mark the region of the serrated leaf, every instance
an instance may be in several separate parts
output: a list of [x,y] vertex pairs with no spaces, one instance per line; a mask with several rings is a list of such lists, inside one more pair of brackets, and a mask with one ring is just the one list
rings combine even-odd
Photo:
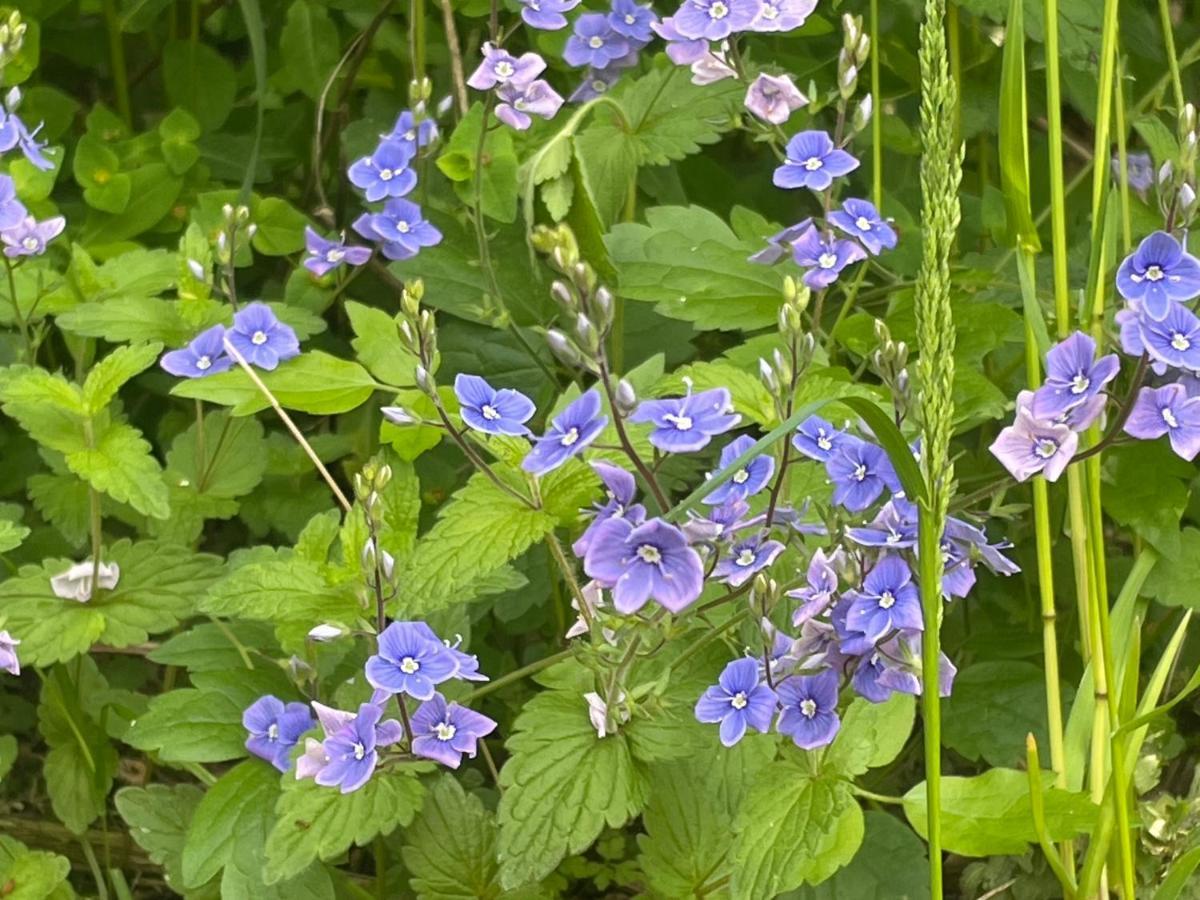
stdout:
[[501,881],[507,889],[544,879],[567,854],[584,852],[606,826],[619,828],[640,811],[646,796],[644,777],[634,760],[627,738],[619,733],[599,739],[589,720],[587,703],[581,694],[552,691],[540,693],[527,703],[514,724],[514,732],[507,743],[511,755],[501,771],[499,779],[504,790],[499,807]]
[[167,488],[162,478],[162,470],[152,453],[151,446],[134,426],[122,421],[112,421],[97,427],[91,445],[65,454],[65,462],[70,470],[85,480],[94,488],[120,502],[127,503],[143,514],[158,519],[165,519],[170,515]]
[[166,457],[166,475],[169,482],[189,492],[210,497],[233,499],[249,494],[262,482],[267,462],[267,447],[263,426],[257,419],[246,417],[235,418],[225,411],[214,411],[204,416],[202,437],[195,422],[174,439]]
[[[343,413],[358,407],[368,400],[378,385],[360,364],[318,351],[310,351],[283,363],[275,371],[259,373],[262,380],[285,408],[321,415]],[[235,369],[207,377],[181,381],[171,390],[174,396],[200,399],[230,407],[234,416],[243,416],[267,408],[270,404],[242,370]]]
[[[7,900],[43,900],[57,894],[64,886],[71,869],[70,861],[65,857],[46,851],[32,851],[14,838],[0,834],[0,885],[12,885],[13,889],[7,895]],[[75,896],[72,892],[64,896]]]
[[155,363],[162,348],[162,343],[149,343],[118,348],[98,362],[88,374],[83,386],[83,398],[88,414],[94,414],[105,408],[125,383]]
[[802,887],[793,900],[842,900],[847,897],[856,900],[921,900],[929,896],[928,862],[924,843],[901,820],[890,814],[875,810],[864,813],[866,828],[863,844],[849,865],[835,873],[830,879],[814,887]]
[[348,300],[344,305],[355,335],[351,342],[359,361],[376,377],[385,383],[399,387],[412,386],[417,361],[401,341],[396,320],[385,311]]
[[915,702],[911,695],[896,693],[882,703],[872,703],[862,698],[855,698],[846,710],[837,737],[826,753],[822,764],[835,772],[849,776],[858,776],[869,769],[886,765],[898,756],[912,731],[915,715]]
[[75,452],[87,446],[82,427],[82,419],[86,411],[81,389],[57,373],[53,374],[39,368],[16,365],[0,370],[0,402],[5,413],[16,420],[38,444],[61,453]]
[[81,336],[101,338],[114,342],[137,341],[157,341],[170,346],[179,346],[187,342],[194,332],[194,328],[184,320],[173,303],[154,297],[134,297],[114,297],[103,302],[82,303],[56,316],[56,323],[64,330]]
[[279,772],[262,760],[252,759],[240,763],[222,776],[206,793],[194,811],[184,843],[181,862],[184,886],[193,888],[201,886],[215,876],[233,856],[237,844],[253,826],[254,821],[273,808],[280,793]]
[[276,821],[266,842],[266,863],[263,876],[269,884],[298,874],[317,859],[333,859],[353,845],[365,845],[378,835],[386,836],[399,827],[409,825],[421,807],[426,791],[412,773],[392,770],[378,773],[359,790],[346,795],[335,789],[320,786],[309,780],[299,781],[290,778],[275,808]]
[[125,787],[116,792],[114,799],[116,809],[129,827],[131,838],[147,852],[152,861],[163,867],[165,882],[180,892],[183,888],[182,867],[182,852],[190,822],[204,794],[198,787],[188,784],[163,785],[151,784],[144,787]]
[[0,519],[0,553],[7,553],[19,547],[30,534],[30,529],[7,519]]
[[244,667],[243,648],[252,648],[273,655],[274,651],[271,627],[261,623],[239,622],[235,634],[231,628],[217,623],[202,623],[174,635],[147,654],[148,659],[160,665],[178,666],[193,672],[228,672]]

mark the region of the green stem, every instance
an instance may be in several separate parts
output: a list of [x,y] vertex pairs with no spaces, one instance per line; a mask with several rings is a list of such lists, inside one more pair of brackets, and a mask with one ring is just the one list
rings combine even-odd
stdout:
[[110,63],[114,85],[116,106],[119,114],[126,126],[132,127],[132,116],[129,92],[128,76],[120,22],[115,0],[103,0],[103,10],[108,36]]
[[1158,6],[1166,51],[1172,88],[1174,94],[1177,112],[1183,109],[1185,102],[1185,97],[1182,85],[1179,62],[1176,52],[1170,15],[1170,7],[1169,0],[1159,0]]
[[21,333],[26,353],[27,363],[31,366],[35,364],[35,354],[28,324],[19,306],[15,278],[15,268],[11,260],[6,256],[4,258],[9,289],[9,296],[13,311],[15,320]]
[[1130,252],[1132,244],[1132,216],[1128,176],[1127,131],[1124,97],[1124,68],[1119,59],[1117,75],[1114,87],[1114,100],[1118,154],[1118,178],[1122,223],[1123,250],[1126,255]]
[[1044,0],[1044,14],[1047,96],[1047,117],[1048,123],[1051,224],[1056,328],[1060,337],[1065,337],[1069,331],[1069,290],[1065,217],[1066,211],[1063,166],[1063,138],[1061,110],[1062,106],[1059,63],[1058,6],[1057,0]]
[[942,897],[941,834],[941,729],[939,685],[939,664],[942,564],[940,532],[931,516],[922,508],[918,528],[921,603],[924,629],[922,639],[922,706],[924,725],[924,754],[927,795],[928,848],[930,860],[931,898]]
[[871,95],[874,107],[871,121],[872,147],[872,196],[874,204],[882,215],[882,202],[882,103],[880,69],[879,18],[878,0],[870,0],[869,15],[871,78]]
[[460,702],[466,704],[518,681],[535,674],[555,664],[573,656],[575,651],[569,648],[536,661],[498,678],[467,694]]

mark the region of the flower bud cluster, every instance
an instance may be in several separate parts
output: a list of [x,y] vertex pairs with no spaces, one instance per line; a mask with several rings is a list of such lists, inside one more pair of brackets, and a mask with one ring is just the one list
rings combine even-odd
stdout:
[[891,392],[897,417],[902,420],[910,409],[912,399],[910,378],[907,370],[908,350],[906,342],[893,340],[885,323],[881,320],[875,320],[875,336],[879,346],[869,357],[869,364],[871,369]]
[[[600,374],[605,351],[605,342],[613,326],[615,300],[608,288],[601,284],[591,266],[579,258],[578,245],[570,229],[562,223],[553,228],[541,227],[534,234],[534,247],[548,257],[549,264],[563,276],[551,284],[551,294],[569,325],[569,330],[551,329],[547,332],[547,342],[555,356],[567,367],[581,369],[595,375]],[[626,394],[632,394],[632,388],[626,385]]]

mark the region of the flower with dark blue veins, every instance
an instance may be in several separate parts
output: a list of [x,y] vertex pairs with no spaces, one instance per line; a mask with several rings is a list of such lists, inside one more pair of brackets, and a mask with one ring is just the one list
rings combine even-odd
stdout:
[[0,174],[0,231],[18,226],[27,218],[28,213],[24,205],[18,200],[14,183],[11,177],[5,174]]
[[744,102],[745,107],[757,117],[769,123],[781,125],[787,121],[793,111],[806,105],[809,101],[795,86],[790,77],[786,75],[776,76],[761,72],[749,87]]
[[894,690],[879,683],[879,679],[885,669],[883,660],[878,651],[873,651],[864,654],[860,657],[851,680],[851,686],[856,693],[873,703],[882,703],[892,696]]
[[1049,482],[1058,480],[1078,448],[1078,435],[1065,424],[1048,422],[1035,418],[1027,407],[1018,406],[1015,422],[1002,430],[990,447],[992,453],[1018,481],[1023,481],[1041,472]]
[[747,518],[750,505],[743,500],[734,498],[712,509],[705,515],[701,515],[691,510],[687,510],[688,520],[681,528],[692,543],[710,543],[729,538],[734,534],[757,523]]
[[819,549],[814,553],[806,574],[806,587],[787,592],[787,596],[801,601],[801,605],[794,611],[792,619],[793,627],[799,627],[807,621],[821,614],[832,605],[837,597],[839,579],[835,565],[841,561],[844,551],[839,547],[827,556],[823,549]]
[[412,751],[415,755],[433,760],[451,768],[458,768],[464,755],[475,758],[478,741],[496,729],[497,723],[489,717],[453,702],[448,704],[441,694],[435,693],[430,700],[422,704],[412,716],[413,739]]
[[898,240],[896,232],[889,222],[883,219],[874,205],[865,199],[850,198],[844,202],[841,209],[831,211],[826,217],[829,222],[847,235],[858,240],[872,255],[877,255],[896,246]]
[[[901,632],[879,646],[882,669],[877,678],[877,685],[897,692],[920,696],[922,692],[922,663],[921,658],[922,634],[918,632]],[[939,651],[938,692],[941,697],[950,696],[954,679],[957,673],[956,668],[945,654]]]
[[547,67],[544,59],[536,53],[528,52],[519,57],[515,57],[507,51],[488,42],[482,46],[484,58],[479,66],[467,81],[468,85],[478,90],[489,90],[499,85],[509,83],[526,84],[534,80]]
[[254,755],[270,763],[281,772],[287,772],[291,765],[290,752],[303,734],[313,727],[314,721],[307,704],[296,702],[286,704],[273,695],[266,695],[257,700],[243,712],[242,723],[249,735],[245,742],[246,749]]
[[692,394],[690,380],[685,397],[643,401],[628,420],[634,423],[651,423],[655,426],[649,436],[650,444],[665,452],[676,453],[698,451],[707,445],[713,436],[729,431],[741,421],[741,416],[733,412],[730,392],[725,388],[716,388]]
[[306,251],[309,255],[304,261],[304,267],[317,276],[321,277],[344,265],[359,266],[365,264],[371,257],[371,248],[346,245],[344,232],[336,240],[322,237],[310,227],[305,226]]
[[1200,369],[1200,318],[1180,303],[1170,301],[1165,316],[1158,320],[1144,314],[1140,318],[1140,332],[1145,351],[1153,358],[1168,366],[1193,370]]
[[857,242],[849,239],[835,239],[831,233],[824,234],[813,225],[791,244],[794,262],[806,270],[801,281],[812,290],[824,289],[837,281],[842,271],[848,266],[867,258],[867,254]]
[[441,242],[443,236],[439,230],[424,218],[418,205],[406,199],[392,198],[387,201],[380,213],[365,213],[353,223],[354,229],[365,238],[383,242],[382,252],[388,259],[399,261],[412,258],[423,248],[433,246]]
[[434,695],[435,686],[455,676],[459,666],[458,661],[436,637],[424,622],[392,622],[378,637],[377,654],[368,658],[365,667],[366,680],[375,688],[395,694],[406,694],[418,700],[428,700]]
[[616,60],[626,56],[631,48],[628,38],[618,33],[612,28],[607,16],[602,13],[585,13],[575,21],[573,34],[567,39],[562,58],[570,65],[578,67],[588,66],[595,69],[606,69]]
[[960,543],[943,536],[940,546],[943,563],[943,575],[941,581],[942,594],[946,599],[966,597],[974,587],[976,580],[973,563],[968,550]]
[[780,733],[790,736],[799,748],[810,750],[828,745],[833,741],[840,727],[840,720],[837,709],[839,679],[836,672],[829,670],[817,675],[790,677],[778,684],[776,690],[782,710],[777,727]]
[[570,404],[552,420],[545,434],[535,439],[534,446],[522,462],[522,469],[537,476],[557,468],[591,444],[603,431],[609,419],[602,414],[601,399],[598,391],[593,388],[582,395]]
[[672,18],[674,29],[682,36],[689,39],[704,39],[718,42],[733,33],[749,29],[759,10],[759,3],[755,0],[685,0]]
[[1170,384],[1159,388],[1144,387],[1140,389],[1133,407],[1123,427],[1126,433],[1138,439],[1151,440],[1167,435],[1173,451],[1185,460],[1192,461],[1200,451],[1200,397],[1188,397],[1186,390],[1181,384]]
[[314,775],[315,783],[327,787],[338,787],[343,794],[357,790],[367,783],[378,764],[378,748],[398,742],[403,738],[403,728],[397,720],[391,719],[382,722],[383,707],[374,702],[360,704],[358,712],[334,734],[326,738],[321,747],[328,761]]
[[817,192],[826,191],[832,184],[834,178],[846,175],[858,168],[860,162],[846,151],[836,147],[832,139],[825,131],[809,130],[794,135],[787,144],[784,163],[775,170],[773,180],[775,186],[782,188],[800,188],[805,187]]
[[20,665],[16,647],[22,642],[15,638],[6,630],[0,630],[0,670],[19,677],[20,671]]
[[943,539],[952,541],[973,560],[978,559],[994,574],[1007,576],[1019,573],[1022,569],[1001,553],[1013,547],[1009,541],[990,543],[985,532],[972,524],[954,516],[947,517]]
[[17,224],[0,232],[0,240],[4,245],[4,254],[10,258],[42,255],[50,242],[64,230],[66,222],[63,216],[56,216],[39,222],[31,216],[27,216]]
[[913,581],[910,568],[900,556],[883,555],[866,576],[861,589],[844,592],[843,598],[850,603],[846,616],[846,629],[863,633],[871,643],[875,643],[893,630],[919,630],[923,629],[919,592]]
[[790,31],[802,26],[816,6],[816,0],[762,0],[756,15],[748,30],[761,33],[784,32]]
[[1055,345],[1046,355],[1046,381],[1033,395],[1031,411],[1036,418],[1054,420],[1096,397],[1119,372],[1119,358],[1113,353],[1096,360],[1096,342],[1088,335],[1078,331]]
[[460,680],[478,682],[490,681],[489,677],[479,671],[480,664],[477,656],[459,649],[462,639],[460,635],[455,643],[443,642],[446,649],[455,662],[456,669],[453,677]]
[[869,525],[857,527],[849,527],[845,529],[846,538],[861,546],[898,549],[915,547],[917,539],[917,522],[915,514],[910,515],[900,509],[894,498],[884,505]]
[[415,145],[402,141],[385,140],[378,145],[373,153],[354,162],[348,170],[348,177],[352,184],[364,191],[365,198],[372,203],[390,197],[403,197],[413,189],[417,182],[416,171],[408,167],[415,154]]
[[488,434],[522,436],[531,434],[525,423],[534,415],[536,408],[533,402],[523,394],[513,389],[495,389],[480,376],[460,373],[455,377],[454,392],[460,404],[460,414],[464,423],[473,429]]
[[590,464],[601,480],[606,490],[606,498],[603,503],[595,504],[591,513],[592,519],[585,531],[573,545],[573,551],[579,559],[585,557],[595,534],[601,524],[612,518],[623,518],[638,526],[645,520],[645,507],[635,502],[636,494],[636,483],[631,473],[617,466],[604,462],[597,461]]
[[572,10],[579,5],[580,0],[520,0],[522,6],[521,17],[525,23],[531,27],[542,30],[559,30],[565,27],[568,23],[564,13]]
[[844,431],[839,431],[826,420],[814,415],[805,420],[798,428],[792,440],[793,447],[804,456],[825,463],[839,448],[846,435]]
[[893,492],[901,490],[899,480],[887,455],[880,447],[857,438],[845,436],[837,452],[832,454],[826,462],[826,471],[834,486],[832,501],[851,512],[858,512],[867,508],[877,500],[885,488]]
[[406,143],[412,147],[415,155],[416,150],[426,146],[438,138],[438,130],[436,122],[431,118],[424,115],[418,119],[412,110],[404,110],[399,115],[386,139],[389,141]]
[[197,335],[186,347],[165,353],[160,360],[160,366],[169,373],[180,377],[195,378],[226,371],[232,367],[234,361],[227,356],[223,341],[226,330],[221,324],[213,326]]
[[531,114],[547,120],[552,119],[564,103],[563,98],[545,81],[540,79],[524,85],[512,83],[503,85],[496,91],[500,102],[496,107],[495,112],[498,119],[516,130],[527,130],[532,124]]
[[1163,320],[1168,314],[1173,301],[1185,301],[1200,295],[1200,261],[1186,251],[1172,235],[1164,231],[1158,231],[1145,238],[1134,252],[1123,261],[1117,272],[1116,282],[1118,290],[1125,299],[1139,302],[1144,313],[1154,320]]
[[[748,463],[734,472],[732,476],[703,499],[704,503],[710,505],[722,505],[732,499],[744,499],[761,491],[769,482],[773,474],[775,465],[773,457],[767,453],[754,458]],[[740,456],[751,448],[755,442],[750,436],[741,436],[733,440],[722,449],[717,471],[724,471]]]
[[658,19],[651,7],[640,5],[633,0],[613,0],[608,17],[609,24],[615,32],[642,46],[650,42],[654,34],[651,26]]
[[713,577],[733,587],[739,587],[759,572],[769,567],[785,548],[781,541],[767,540],[759,536],[733,544],[728,555],[720,559],[713,571]]
[[291,327],[279,321],[269,306],[261,302],[254,302],[240,309],[234,316],[233,326],[225,335],[225,340],[249,363],[265,370],[274,370],[279,363],[299,355],[300,351],[298,338]]
[[720,723],[720,742],[728,748],[740,742],[749,726],[762,733],[768,732],[776,710],[777,702],[775,692],[761,681],[758,662],[754,659],[746,658],[730,662],[720,674],[717,684],[706,689],[695,706],[695,718],[705,724]]
[[709,51],[709,42],[704,38],[695,39],[684,36],[675,26],[674,17],[666,17],[651,24],[652,30],[666,42],[665,52],[670,60],[677,65],[690,65],[704,57]]
[[701,559],[681,530],[657,517],[638,525],[621,518],[609,518],[596,529],[584,560],[584,569],[587,575],[612,591],[615,610],[625,614],[636,612],[652,598],[671,612],[679,612],[697,599],[702,591],[704,575]]

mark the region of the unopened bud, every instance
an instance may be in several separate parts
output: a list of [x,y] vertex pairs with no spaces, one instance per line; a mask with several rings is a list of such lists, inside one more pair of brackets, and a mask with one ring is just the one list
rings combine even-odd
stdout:
[[257,234],[258,228],[257,224],[252,223],[246,228],[246,233],[247,239],[251,239]]
[[637,405],[637,398],[635,390],[632,384],[625,379],[621,379],[618,383],[614,393],[617,409],[622,416],[626,416],[632,412]]
[[[368,538],[364,545],[361,556],[361,562],[364,569],[373,570],[376,564],[376,542],[374,538]],[[381,551],[379,558],[380,571],[384,579],[390,580],[393,574],[395,562],[393,556],[386,551]]]
[[391,406],[380,409],[384,416],[388,421],[395,425],[403,427],[420,423],[422,420],[416,417],[403,408],[398,406]]
[[851,124],[853,131],[858,132],[864,130],[870,122],[873,114],[873,102],[872,95],[868,93],[862,99],[856,108],[853,114]]
[[614,303],[613,295],[606,287],[600,286],[596,290],[593,296],[593,300],[598,312],[600,313],[600,320],[602,328],[607,329],[608,325],[611,323]]
[[1160,186],[1166,186],[1171,180],[1174,173],[1174,168],[1170,160],[1163,163],[1158,172],[1158,179]]
[[436,103],[435,110],[435,116],[438,118],[443,118],[447,116],[453,107],[454,99],[452,95],[447,94]]
[[576,346],[565,334],[555,329],[551,329],[546,334],[547,342],[553,354],[562,362],[569,367],[577,367],[582,361],[582,356]]
[[760,357],[758,361],[760,379],[770,392],[774,393],[778,391],[779,385],[774,371],[766,359]]
[[863,66],[866,62],[869,56],[871,43],[868,35],[862,34],[854,48],[855,61],[859,67]]
[[307,636],[309,640],[317,642],[327,642],[338,638],[347,633],[342,627],[327,623],[323,623],[314,627],[309,631]]
[[599,349],[600,341],[599,335],[595,327],[587,316],[582,313],[578,315],[576,322],[576,333],[582,345],[588,352],[593,354]]
[[187,266],[189,271],[196,280],[204,280],[206,276],[205,268],[202,266],[200,262],[194,259],[187,259]]
[[414,382],[418,388],[424,393],[432,397],[435,393],[436,389],[431,376],[427,369],[422,365],[416,365],[414,372]]
[[566,283],[560,280],[556,280],[551,284],[550,291],[552,298],[567,311],[574,311],[575,307],[575,296]]
[[232,223],[234,220],[235,212],[234,205],[225,202],[222,207],[222,213],[223,219],[228,223]]
[[1197,195],[1195,190],[1191,184],[1185,182],[1181,187],[1179,191],[1178,198],[1181,209],[1185,214],[1189,213],[1195,204],[1197,199]]

